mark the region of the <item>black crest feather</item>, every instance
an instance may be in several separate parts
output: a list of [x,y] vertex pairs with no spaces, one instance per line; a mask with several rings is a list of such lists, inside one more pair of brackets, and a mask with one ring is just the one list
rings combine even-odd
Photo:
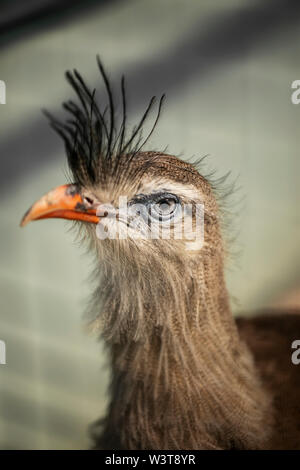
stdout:
[[63,107],[69,116],[65,121],[61,121],[48,112],[44,111],[50,122],[51,127],[62,137],[65,145],[69,166],[75,182],[83,185],[88,184],[96,184],[106,178],[109,174],[118,172],[118,168],[121,158],[126,155],[130,160],[143,148],[156,127],[165,95],[160,98],[156,116],[152,127],[145,138],[142,134],[143,126],[153,107],[156,97],[152,97],[145,111],[140,120],[128,136],[126,127],[127,121],[127,113],[124,75],[121,80],[121,96],[122,108],[121,119],[117,119],[113,92],[105,70],[99,56],[97,56],[97,64],[106,89],[107,103],[103,107],[96,99],[96,89],[91,91],[77,70],[66,72],[66,78],[78,97],[78,103],[71,100],[63,103]]

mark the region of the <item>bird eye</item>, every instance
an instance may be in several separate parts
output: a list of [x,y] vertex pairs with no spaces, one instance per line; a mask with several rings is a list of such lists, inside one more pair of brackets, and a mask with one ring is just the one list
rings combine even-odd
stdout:
[[174,217],[178,207],[179,203],[178,198],[174,195],[164,195],[150,205],[150,213],[151,217],[153,217],[162,221],[168,220]]

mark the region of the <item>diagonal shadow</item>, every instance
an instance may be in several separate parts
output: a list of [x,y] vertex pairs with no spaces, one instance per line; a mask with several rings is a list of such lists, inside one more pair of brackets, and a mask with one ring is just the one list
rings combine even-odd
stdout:
[[32,0],[22,3],[16,1],[3,2],[7,4],[6,8],[2,7],[2,13],[0,19],[0,50],[19,40],[46,30],[63,22],[65,24],[70,22],[87,10],[89,11],[95,7],[99,12],[99,7],[111,3],[112,0],[36,0]]
[[[262,5],[247,9],[231,11],[217,19],[204,30],[196,28],[185,38],[178,41],[169,51],[168,56],[156,57],[126,72],[126,80],[135,95],[129,98],[134,112],[141,112],[145,102],[145,94],[149,97],[150,91],[159,95],[164,91],[168,94],[178,91],[187,78],[199,80],[216,72],[221,68],[234,61],[242,59],[252,50],[281,31],[298,26],[300,18],[300,2],[295,0],[277,0],[266,2]],[[62,143],[50,130],[45,119],[39,115],[35,120],[26,124],[20,129],[16,130],[13,135],[3,139],[0,145],[1,166],[0,181],[0,192],[4,192],[7,185],[16,184],[23,175],[46,164],[50,156],[55,155],[62,157]],[[50,110],[58,115],[60,111],[54,109]]]

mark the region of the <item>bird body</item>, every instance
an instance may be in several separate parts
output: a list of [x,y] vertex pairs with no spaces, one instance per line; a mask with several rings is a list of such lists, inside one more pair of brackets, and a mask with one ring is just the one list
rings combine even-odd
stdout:
[[[57,188],[33,205],[23,218],[22,224],[42,218],[61,217],[75,220],[83,241],[88,243],[95,256],[97,287],[93,295],[91,325],[105,340],[111,364],[110,403],[106,417],[94,424],[92,432],[96,448],[113,449],[260,449],[298,446],[296,415],[300,417],[300,411],[295,399],[300,384],[288,360],[290,349],[289,339],[280,339],[279,359],[270,355],[274,348],[273,339],[288,332],[279,321],[300,325],[299,317],[272,318],[238,321],[239,331],[231,311],[224,275],[224,261],[226,250],[221,233],[219,204],[209,180],[200,174],[194,165],[166,153],[141,151],[145,142],[139,133],[152,105],[152,99],[140,122],[126,141],[126,109],[124,83],[122,79],[123,118],[117,131],[113,97],[102,63],[97,61],[109,95],[109,121],[95,102],[95,92],[90,91],[77,71],[66,76],[80,99],[81,107],[73,102],[65,102],[65,108],[76,120],[61,123],[50,115],[51,124],[64,140],[74,183]],[[190,248],[190,234],[196,223],[197,206],[203,207],[204,241]],[[291,393],[293,401],[285,410],[285,398],[289,386],[280,382],[285,373],[298,388]],[[182,232],[183,214],[189,220],[190,233]],[[144,235],[154,228],[160,236],[152,238]],[[119,199],[125,197],[126,219]],[[94,226],[102,228],[102,240]],[[118,237],[103,236],[114,233],[117,226]],[[161,101],[153,128],[159,116]],[[185,207],[192,209],[183,213]]]
[[265,449],[286,450],[300,449],[300,404],[299,400],[300,380],[300,368],[291,361],[292,351],[291,346],[295,339],[300,338],[300,313],[297,309],[283,312],[275,311],[258,312],[254,318],[238,318],[237,323],[241,339],[247,343],[253,357],[256,368],[260,376],[264,388],[272,399],[270,412],[273,417],[270,439],[264,446]]

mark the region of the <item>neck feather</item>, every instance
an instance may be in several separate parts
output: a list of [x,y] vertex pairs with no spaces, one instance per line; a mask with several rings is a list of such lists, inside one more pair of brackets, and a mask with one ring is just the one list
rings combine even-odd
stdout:
[[[250,353],[245,344],[241,342],[230,308],[223,272],[223,260],[220,251],[211,251],[202,253],[201,260],[187,262],[173,261],[172,268],[168,259],[165,266],[161,259],[157,266],[151,265],[151,271],[145,268],[119,271],[116,278],[116,270],[107,268],[99,294],[102,299],[101,322],[110,353],[112,365],[111,404],[98,445],[109,448],[146,449],[167,449],[262,448],[266,443],[269,433],[270,401],[259,380]],[[134,289],[139,286],[138,292]]]

